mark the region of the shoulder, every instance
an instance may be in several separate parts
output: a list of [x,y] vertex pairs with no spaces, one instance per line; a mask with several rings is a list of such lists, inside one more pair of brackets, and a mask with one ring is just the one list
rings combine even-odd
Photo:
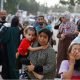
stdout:
[[63,60],[61,64],[69,64],[69,61],[67,60]]
[[54,50],[51,45],[50,47],[49,45],[48,50],[53,51],[54,51]]
[[46,52],[50,55],[51,54],[52,55],[56,55],[54,50],[50,45],[46,50],[45,48],[45,52]]
[[27,43],[28,41],[25,37],[24,39],[23,37],[22,42]]
[[61,63],[59,71],[59,75],[60,74],[64,72],[68,71],[69,67],[69,61],[67,60],[63,60]]

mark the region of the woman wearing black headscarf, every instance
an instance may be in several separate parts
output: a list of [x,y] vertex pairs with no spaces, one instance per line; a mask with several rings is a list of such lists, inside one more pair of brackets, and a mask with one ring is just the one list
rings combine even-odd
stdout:
[[[2,34],[0,34],[0,42],[6,44],[6,53],[5,54],[7,53],[7,56],[5,55],[3,55],[7,57],[7,63],[5,63],[5,65],[2,65],[4,66],[7,65],[7,68],[6,71],[4,72],[4,75],[6,73],[6,75],[9,75],[7,76],[7,79],[18,79],[19,77],[18,77],[18,71],[16,70],[16,57],[15,55],[20,41],[20,29],[19,29],[19,20],[18,17],[15,16],[14,18],[12,19],[12,21],[11,21],[11,27],[8,28],[7,29],[5,28],[3,30]],[[4,59],[4,57],[3,58]],[[5,29],[6,29],[6,30]],[[5,31],[4,30],[5,30]]]

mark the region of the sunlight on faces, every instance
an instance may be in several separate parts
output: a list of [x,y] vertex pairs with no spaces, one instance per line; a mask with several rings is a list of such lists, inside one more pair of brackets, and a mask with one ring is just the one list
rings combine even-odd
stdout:
[[41,46],[43,46],[47,44],[48,42],[48,35],[43,32],[41,32],[38,36],[38,41]]

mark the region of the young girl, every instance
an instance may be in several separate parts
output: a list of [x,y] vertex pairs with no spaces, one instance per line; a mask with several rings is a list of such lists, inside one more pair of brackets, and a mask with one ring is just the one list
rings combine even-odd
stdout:
[[59,72],[60,76],[61,74],[61,79],[64,80],[80,80],[80,43],[76,42],[72,44],[71,44],[68,50],[68,54],[66,55],[68,55],[68,59],[67,60],[63,60],[60,67]]

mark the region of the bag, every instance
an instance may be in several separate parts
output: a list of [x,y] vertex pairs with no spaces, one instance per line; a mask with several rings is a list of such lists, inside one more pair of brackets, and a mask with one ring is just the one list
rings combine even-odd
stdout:
[[51,37],[50,42],[50,43],[53,48],[53,45],[56,45],[56,40],[53,40]]
[[53,45],[56,45],[56,40],[51,41],[53,42]]

